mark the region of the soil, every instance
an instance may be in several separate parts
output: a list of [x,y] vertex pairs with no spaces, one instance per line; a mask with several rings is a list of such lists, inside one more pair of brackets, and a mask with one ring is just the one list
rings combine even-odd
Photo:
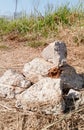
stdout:
[[[44,113],[38,112],[30,112],[32,111],[24,112],[23,110],[15,108],[15,101],[14,99],[8,100],[10,99],[5,99],[0,97],[0,130],[40,130],[46,126],[46,125],[59,120],[59,122],[54,125],[55,126],[49,128],[49,130],[83,130],[84,128],[84,108],[82,112],[80,111],[73,115],[73,113],[69,115],[68,114],[68,118],[63,118],[63,114],[59,116],[51,115],[45,115]],[[25,46],[24,42],[18,43],[19,42],[5,41],[3,42],[1,42],[0,45],[5,45],[8,47],[6,48],[0,48],[0,77],[7,69],[11,68],[16,70],[20,72],[22,71],[24,64],[30,61],[34,58],[37,57],[41,57],[41,54],[40,54],[43,49],[43,47],[36,48],[32,48],[28,46]],[[79,74],[84,74],[84,45],[77,46],[73,45],[69,45],[67,44],[68,53],[68,57],[67,59],[69,64],[73,66]],[[67,121],[68,123],[68,124],[66,123]],[[72,117],[74,118],[71,118]]]

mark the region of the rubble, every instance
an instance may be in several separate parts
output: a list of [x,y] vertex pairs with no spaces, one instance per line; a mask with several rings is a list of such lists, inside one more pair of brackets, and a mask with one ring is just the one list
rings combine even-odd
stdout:
[[43,112],[45,112],[47,114],[55,114],[53,113],[57,114],[63,112],[65,105],[64,106],[64,101],[62,97],[61,81],[62,80],[58,79],[47,78],[49,77],[42,79],[40,81],[33,85],[28,89],[24,91],[24,92],[17,96],[18,101],[17,103],[17,107],[20,102],[23,108],[23,109],[32,110],[30,111],[35,111],[39,109],[40,110]]
[[81,107],[84,103],[84,91],[79,91],[71,89],[70,89],[67,95],[66,97],[65,95],[65,102],[66,106],[65,104],[65,110],[70,110],[68,111],[74,110],[72,109],[78,110],[80,106]]
[[[16,98],[16,107],[18,108],[22,108],[25,110],[36,111],[38,110],[43,112],[47,114],[57,114],[63,112],[67,108],[66,106],[70,107],[73,106],[78,108],[81,104],[84,104],[84,93],[79,92],[84,88],[84,81],[82,76],[80,76],[72,66],[68,65],[66,58],[67,58],[67,51],[66,44],[62,42],[56,41],[55,41],[45,48],[42,52],[42,57],[44,58],[36,58],[29,62],[25,64],[23,69],[22,74],[20,74],[13,70],[7,70],[0,79],[0,96],[7,98]],[[73,98],[77,104],[75,105],[73,101]]]
[[62,42],[58,41],[56,41],[52,43],[45,48],[44,49],[42,52],[42,57],[47,61],[52,62],[58,69],[58,67],[63,65],[66,64],[67,52],[66,44]]
[[26,80],[26,79],[23,75],[18,73],[14,70],[9,69],[9,70],[6,71],[0,79],[0,95],[3,95],[3,97],[10,98],[14,98],[16,94],[19,94],[20,93],[27,88],[31,86],[31,82],[28,80]]
[[26,77],[27,78],[33,82],[37,82],[38,81],[47,75],[48,71],[52,66],[53,68],[53,64],[49,63],[43,59],[41,58],[36,58],[34,59],[28,63],[25,64],[23,69],[23,73]]

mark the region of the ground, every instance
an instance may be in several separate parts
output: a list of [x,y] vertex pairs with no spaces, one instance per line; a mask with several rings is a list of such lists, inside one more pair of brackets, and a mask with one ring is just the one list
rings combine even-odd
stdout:
[[[34,113],[32,112],[24,112],[21,110],[17,110],[14,105],[15,105],[15,100],[12,99],[12,100],[1,98],[0,99],[0,130],[40,130],[47,124],[51,123],[59,118],[54,116],[42,114],[41,112]],[[8,41],[2,41],[4,42],[0,42],[0,45],[4,47],[0,48],[0,77],[7,69],[11,68],[21,72],[23,68],[24,64],[36,57],[41,57],[41,54],[40,54],[44,47],[32,48],[28,46],[27,45],[26,47],[24,42]],[[76,71],[81,74],[82,72],[84,75],[84,45],[82,44],[78,46],[75,44],[68,44],[66,43],[68,51],[68,57],[67,59],[69,64],[75,67]],[[84,123],[83,116],[82,117],[80,113],[81,113],[80,110],[76,115],[76,116],[72,114],[70,116],[72,117],[73,115],[73,119],[64,119],[61,124],[60,122],[59,125],[60,126],[56,126],[50,127],[50,130],[62,130],[60,129],[69,130],[83,130],[84,126],[83,121]],[[66,126],[66,121],[70,122],[70,120],[72,124],[70,124],[73,128],[68,129],[69,127],[70,126]],[[84,114],[84,110],[83,109],[82,114],[82,115]],[[81,128],[78,126],[80,126],[79,123],[81,124]],[[5,46],[6,44],[6,48]],[[74,123],[73,121],[74,119]],[[49,45],[49,42],[48,43]],[[28,120],[29,119],[31,120]]]
[[[23,43],[17,43],[9,41],[10,42],[1,42],[0,44],[4,46],[7,45],[7,48],[4,48],[4,47],[0,49],[0,75],[3,74],[4,71],[10,68],[17,69],[15,70],[19,70],[21,71],[25,63],[26,63],[36,57],[41,57],[41,54],[40,54],[43,49],[43,47],[34,48],[28,47],[30,46],[25,46],[25,44]],[[82,45],[78,46],[74,44],[73,45],[71,44],[72,45],[65,44],[67,45],[68,53],[68,57],[67,59],[69,64],[73,66],[74,68],[75,66],[76,71],[80,73],[84,73],[84,45]]]

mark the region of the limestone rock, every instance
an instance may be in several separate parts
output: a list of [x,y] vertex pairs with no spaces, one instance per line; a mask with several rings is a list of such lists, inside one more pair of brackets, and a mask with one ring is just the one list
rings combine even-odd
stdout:
[[9,69],[9,71],[8,69],[0,79],[0,83],[7,85],[10,85],[18,87],[27,88],[31,86],[31,82],[27,80],[25,80],[25,77],[21,74],[18,73],[14,70]]
[[0,97],[9,98],[14,98],[15,96],[14,90],[12,86],[11,85],[1,84],[0,82]]
[[46,62],[44,59],[40,58],[36,58],[34,59],[28,63],[25,64],[23,69],[23,73],[27,78],[33,82],[37,82],[38,81],[44,76],[48,73],[48,71],[53,65],[53,64]]
[[63,83],[63,89],[68,89],[66,88],[73,89],[78,89],[76,90],[84,88],[83,87],[83,81],[82,77],[78,75],[73,67],[69,65],[66,65],[62,67],[61,68],[62,71],[60,77]]
[[54,63],[56,67],[62,66],[62,65],[66,64],[67,53],[67,49],[65,43],[57,41],[56,41],[52,43],[45,48],[44,49],[42,52],[42,57],[47,61]]
[[63,88],[62,88],[64,93],[65,90],[66,94],[67,94],[70,88],[71,89],[78,90],[82,89],[84,84],[83,79],[80,75],[78,75],[73,67],[67,64],[68,65],[65,65],[61,67],[58,68],[54,67],[49,69],[48,73],[48,77],[54,78],[58,79],[56,78],[60,78],[63,84]]
[[54,52],[53,63],[54,63],[56,67],[62,66],[66,64],[67,52],[66,44],[62,42],[55,42],[54,48]]
[[42,79],[38,82],[30,87],[30,88],[26,90],[18,96],[17,97],[17,107],[19,103],[20,106],[20,102],[24,110],[25,109],[33,111],[38,110],[38,109],[47,114],[54,113],[56,114],[57,112],[57,114],[61,112],[62,112],[62,111],[64,108],[64,101],[62,97],[61,82],[61,80],[60,79],[44,78],[46,79]]
[[19,94],[20,93],[27,88],[31,86],[31,82],[25,79],[25,77],[21,74],[20,74],[13,70],[10,69],[6,71],[0,79],[0,95],[4,96],[2,97],[10,98],[14,98],[16,94]]
[[54,42],[50,44],[45,48],[44,49],[41,54],[42,56],[45,60],[53,63],[54,52],[54,48],[55,42]]
[[81,97],[81,93],[78,91],[71,89],[70,90],[67,96],[69,100],[70,99],[79,99]]
[[[67,93],[66,101],[67,107],[71,107],[69,108],[73,107],[74,109],[78,109],[80,106],[84,104],[84,91],[78,91],[71,89],[70,90],[68,94]],[[69,101],[69,105],[68,103]]]

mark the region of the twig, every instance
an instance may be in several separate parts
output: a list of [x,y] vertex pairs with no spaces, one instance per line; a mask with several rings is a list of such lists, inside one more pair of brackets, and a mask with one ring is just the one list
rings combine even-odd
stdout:
[[[54,122],[46,126],[45,128],[41,129],[42,130],[46,130],[57,123],[61,122],[62,120],[66,118],[66,119],[70,117],[72,113],[73,114],[76,114],[74,113],[81,112],[82,111],[84,107],[81,108],[76,110],[71,112],[71,113],[68,114],[63,116],[60,120]],[[83,104],[83,106],[84,106],[84,105]]]
[[11,111],[13,109],[11,108],[10,108],[2,104],[0,104],[0,106],[5,108],[6,109]]

